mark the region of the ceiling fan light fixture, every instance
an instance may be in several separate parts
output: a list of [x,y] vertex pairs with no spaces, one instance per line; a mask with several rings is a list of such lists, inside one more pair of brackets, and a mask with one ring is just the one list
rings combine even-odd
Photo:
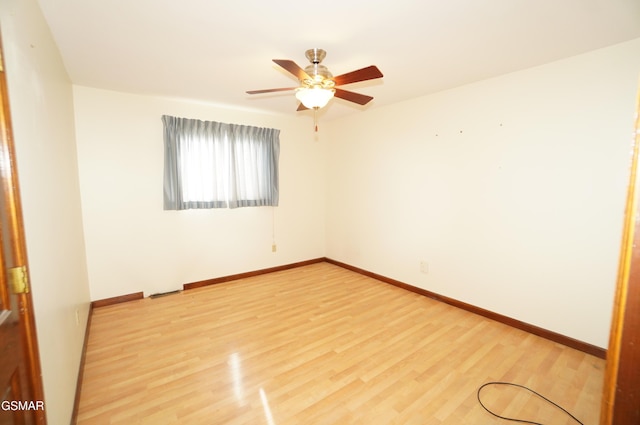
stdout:
[[307,108],[311,109],[324,107],[334,95],[336,89],[328,89],[316,86],[314,87],[303,87],[296,89],[296,98]]

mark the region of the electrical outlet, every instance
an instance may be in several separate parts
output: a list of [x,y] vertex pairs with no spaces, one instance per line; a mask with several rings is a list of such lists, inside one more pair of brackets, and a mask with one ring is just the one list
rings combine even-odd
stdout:
[[427,274],[428,272],[428,263],[425,261],[421,261],[420,264],[420,272],[424,274]]
[[274,254],[277,250],[277,246],[274,242],[274,244],[272,244],[271,250]]
[[75,314],[76,321],[76,325],[79,326],[80,324],[80,316],[79,311],[80,310],[76,309]]

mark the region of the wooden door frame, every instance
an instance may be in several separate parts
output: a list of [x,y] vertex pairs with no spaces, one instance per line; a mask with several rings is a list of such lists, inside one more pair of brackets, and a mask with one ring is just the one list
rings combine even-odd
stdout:
[[640,87],[636,99],[635,138],[633,144],[630,175],[625,212],[625,218],[619,264],[617,285],[608,351],[600,420],[600,425],[640,425],[640,204],[640,174],[638,174],[638,160],[640,140]]
[[[6,170],[7,178],[2,180],[3,188],[7,193],[7,201],[6,212],[11,218],[13,229],[8,237],[15,238],[15,243],[12,244],[14,263],[26,266],[27,281],[30,282],[25,240],[25,236],[15,150],[5,68],[2,40],[0,40],[0,166]],[[21,319],[21,330],[24,341],[24,350],[28,374],[27,378],[32,401],[44,401],[44,394],[32,296],[30,289],[29,291],[17,295]],[[46,418],[45,411],[39,409],[34,412],[37,424],[46,424]]]

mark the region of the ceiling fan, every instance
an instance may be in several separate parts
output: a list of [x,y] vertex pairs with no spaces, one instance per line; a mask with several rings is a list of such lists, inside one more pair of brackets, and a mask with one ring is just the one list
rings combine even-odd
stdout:
[[305,52],[305,56],[312,63],[303,69],[293,61],[284,59],[273,59],[275,63],[296,77],[301,85],[297,87],[279,88],[247,91],[248,94],[259,94],[295,90],[296,98],[301,102],[297,110],[299,111],[309,109],[317,110],[325,106],[334,96],[360,105],[364,105],[371,101],[373,97],[342,89],[337,87],[344,85],[383,77],[381,71],[373,65],[334,77],[325,66],[321,64],[327,53],[321,49],[310,49]]

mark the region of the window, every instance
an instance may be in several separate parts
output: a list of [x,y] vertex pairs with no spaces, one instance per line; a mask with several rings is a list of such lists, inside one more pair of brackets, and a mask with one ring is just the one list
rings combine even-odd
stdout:
[[162,119],[164,127],[164,210],[178,210],[200,208],[233,208],[255,206],[277,206],[279,197],[278,170],[279,144],[279,130],[174,117],[163,115]]

